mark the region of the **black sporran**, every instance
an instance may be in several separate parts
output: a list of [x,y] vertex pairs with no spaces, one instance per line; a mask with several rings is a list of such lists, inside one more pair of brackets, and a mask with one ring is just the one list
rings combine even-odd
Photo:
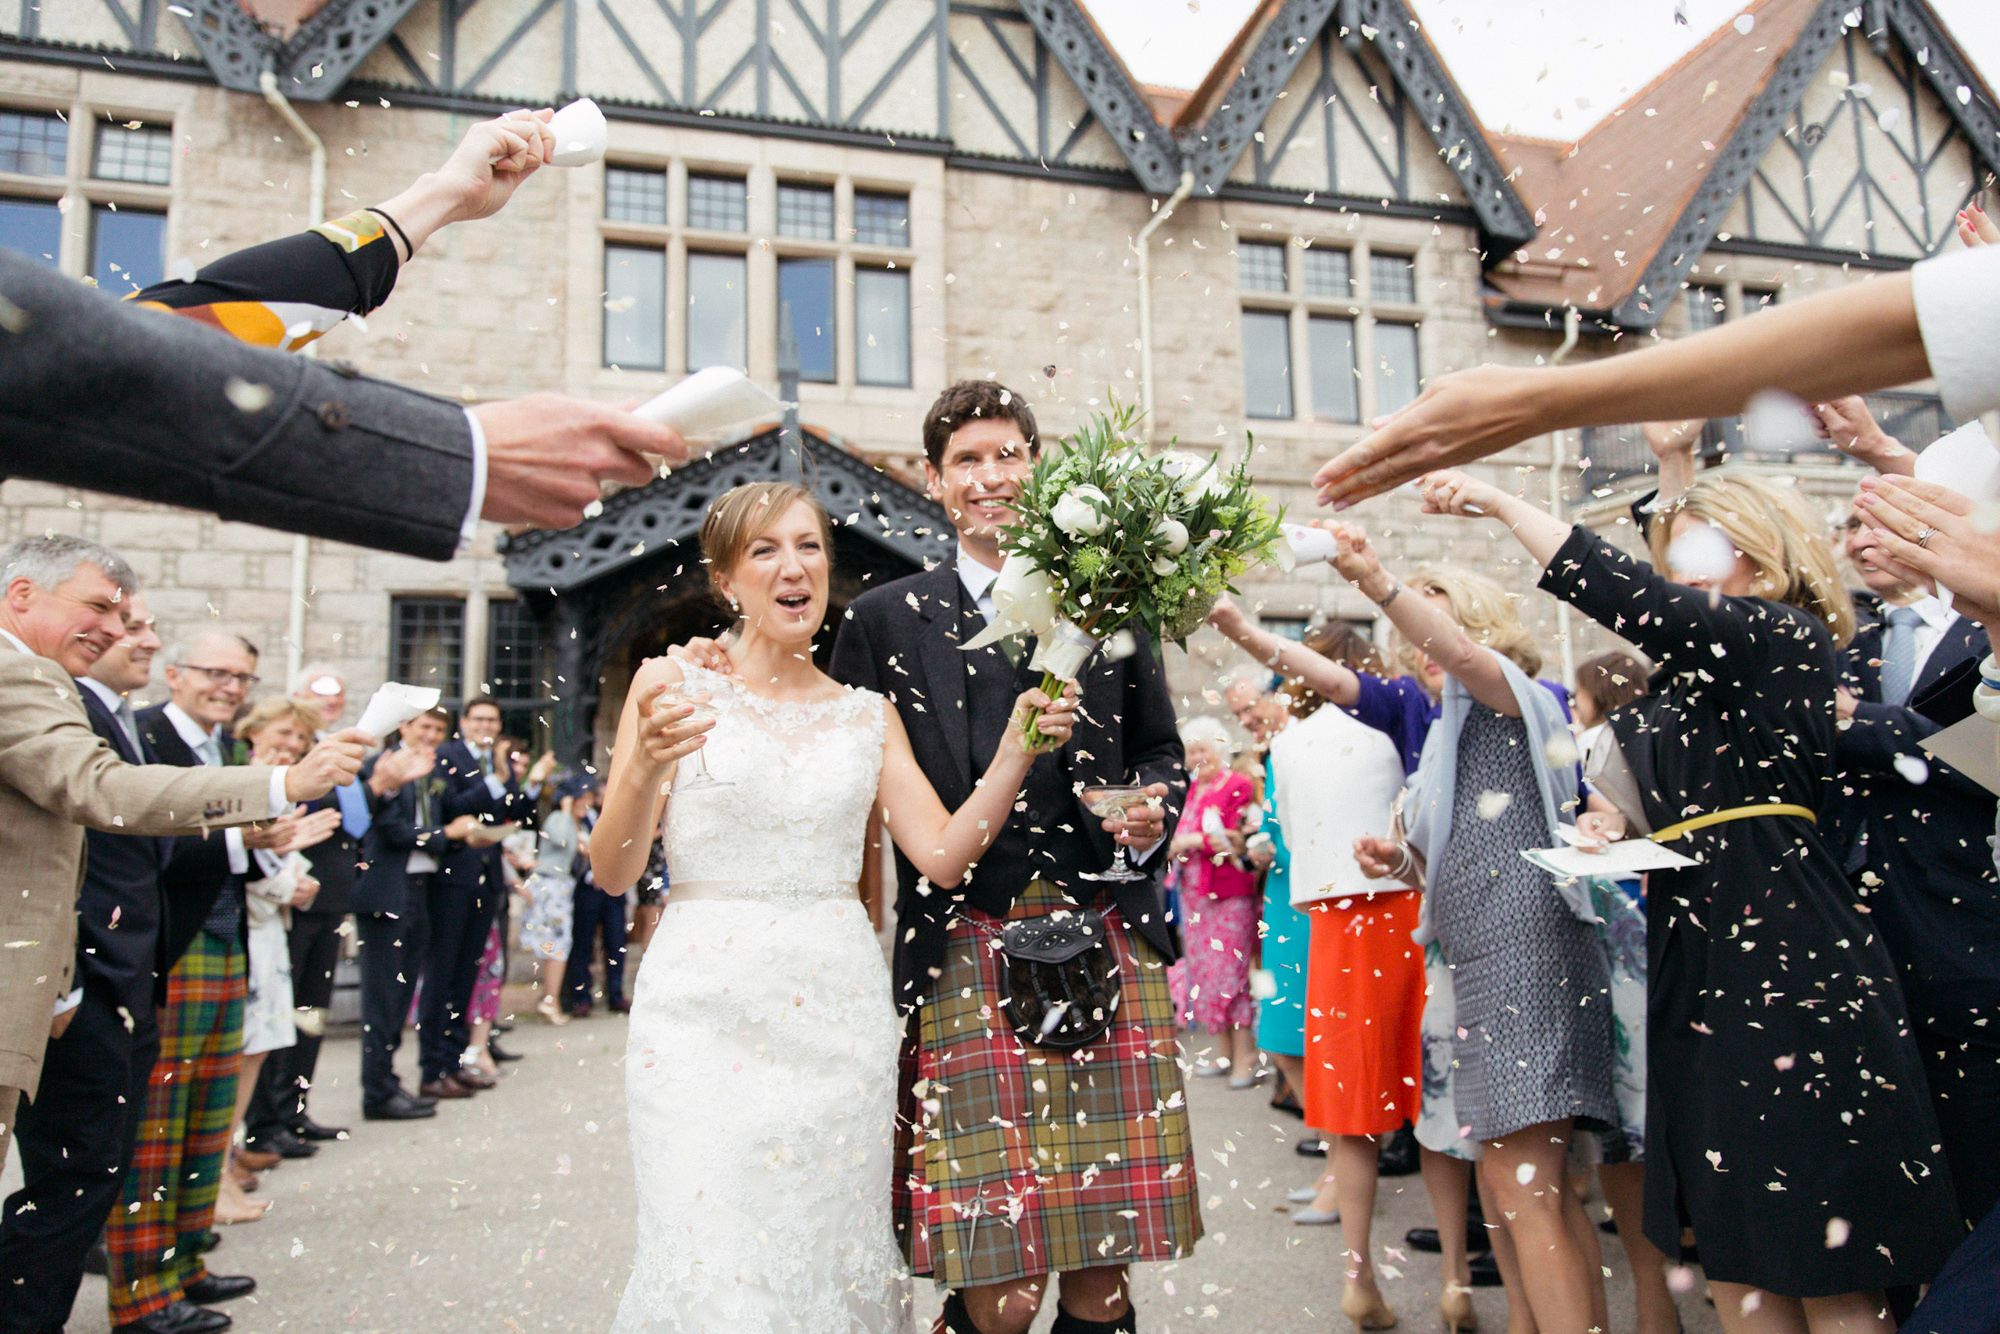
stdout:
[[1086,1046],[1107,1032],[1119,1001],[1119,976],[1104,917],[1095,909],[1074,909],[1008,922],[1000,932],[1009,1022],[1017,1036],[1030,1045],[1065,1050]]

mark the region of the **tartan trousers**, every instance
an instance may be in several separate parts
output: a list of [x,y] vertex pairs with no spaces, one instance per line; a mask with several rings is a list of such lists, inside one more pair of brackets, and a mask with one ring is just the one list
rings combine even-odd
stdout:
[[159,1056],[148,1081],[145,1106],[122,1199],[107,1221],[108,1293],[113,1325],[140,1320],[182,1299],[184,1287],[206,1276],[199,1241],[209,1231],[231,1131],[242,1045],[247,957],[239,940],[220,940],[203,930],[168,975],[167,1002],[159,1035]]

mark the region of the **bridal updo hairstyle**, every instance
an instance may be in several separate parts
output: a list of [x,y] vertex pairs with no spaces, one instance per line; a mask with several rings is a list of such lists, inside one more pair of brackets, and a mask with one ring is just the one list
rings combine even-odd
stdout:
[[1699,475],[1684,493],[1650,525],[1649,543],[1655,569],[1666,571],[1673,513],[1684,510],[1718,528],[1756,570],[1755,595],[1783,602],[1816,616],[1829,627],[1837,645],[1846,645],[1857,629],[1851,600],[1840,579],[1832,548],[1822,533],[1823,526],[1793,488],[1755,477],[1710,472]]
[[699,533],[700,550],[709,570],[710,588],[719,601],[724,598],[716,577],[733,569],[752,543],[768,530],[798,502],[808,504],[819,525],[830,561],[833,545],[831,518],[821,503],[805,487],[791,483],[766,481],[739,485],[720,496],[710,505]]

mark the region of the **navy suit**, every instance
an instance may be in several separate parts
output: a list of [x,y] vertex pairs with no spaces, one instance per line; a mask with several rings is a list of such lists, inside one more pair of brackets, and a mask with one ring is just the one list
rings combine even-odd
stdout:
[[[351,898],[360,949],[362,1041],[361,1073],[363,1110],[383,1105],[401,1090],[393,1069],[415,986],[423,968],[429,938],[428,875],[411,875],[407,868],[411,853],[421,850],[435,854],[446,845],[440,818],[444,781],[436,772],[373,802],[372,822],[362,844],[361,867]],[[377,761],[370,759],[358,780],[366,785]],[[420,787],[428,789],[428,800],[420,802]]]
[[1838,734],[1836,800],[1847,871],[1896,965],[1920,1046],[1963,1218],[1974,1224],[2000,1200],[2000,959],[2000,893],[1988,840],[1993,828],[1994,794],[1917,747],[1941,725],[1914,706],[1987,655],[1987,636],[1975,622],[1955,618],[1916,676],[1908,705],[1882,703],[1883,622],[1879,601],[1856,597],[1861,628],[1847,650],[1844,672],[1848,688],[1859,697],[1852,723]]
[[[428,886],[430,936],[419,1017],[420,1056],[423,1082],[429,1083],[457,1071],[470,1038],[467,1011],[485,944],[506,893],[502,848],[448,842]],[[494,794],[476,754],[464,741],[455,739],[438,747],[435,773],[443,776],[442,816],[445,823],[469,814],[485,825],[526,820],[533,803],[509,776],[503,779],[499,796]]]
[[[161,978],[186,952],[231,877],[225,836],[219,830],[203,835],[185,835],[173,840],[172,855],[161,879],[164,901],[161,934]],[[144,746],[156,762],[183,767],[199,767],[204,763],[182,738],[160,704],[137,712],[136,721]],[[247,953],[247,921],[239,926],[237,944]],[[225,730],[221,743],[226,756],[233,742]]]
[[[59,1329],[68,1318],[82,1278],[85,1258],[119,1199],[158,1046],[155,1006],[164,1001],[164,977],[173,960],[161,958],[161,875],[174,840],[89,830],[86,839],[86,866],[78,902],[78,963],[75,975],[85,995],[63,1036],[48,1043],[38,1098],[22,1104],[16,1133],[25,1182],[0,1211],[0,1333]],[[91,726],[127,764],[149,763],[153,757],[136,749],[115,716],[90,688],[78,686]]]

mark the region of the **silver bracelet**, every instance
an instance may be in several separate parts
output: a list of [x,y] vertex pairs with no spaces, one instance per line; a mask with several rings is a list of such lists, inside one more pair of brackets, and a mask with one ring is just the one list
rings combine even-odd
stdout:
[[1378,600],[1376,604],[1379,608],[1385,610],[1400,595],[1404,587],[1399,581],[1392,579],[1392,587],[1385,597]]

